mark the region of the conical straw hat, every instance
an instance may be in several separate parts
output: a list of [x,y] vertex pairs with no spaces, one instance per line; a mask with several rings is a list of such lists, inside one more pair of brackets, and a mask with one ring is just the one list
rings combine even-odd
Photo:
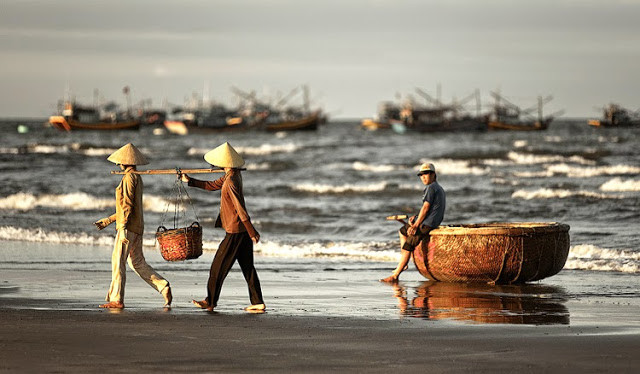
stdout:
[[149,163],[146,158],[132,143],[128,143],[109,156],[107,160],[112,162],[116,164],[129,165],[144,165]]
[[242,167],[245,163],[243,159],[231,145],[227,141],[225,143],[210,151],[204,155],[204,159],[210,164],[219,167],[223,167],[237,168]]

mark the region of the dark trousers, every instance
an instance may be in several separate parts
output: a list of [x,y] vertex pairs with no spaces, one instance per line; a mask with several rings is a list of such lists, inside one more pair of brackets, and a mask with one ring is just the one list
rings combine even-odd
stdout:
[[208,283],[208,289],[207,302],[212,306],[216,307],[219,298],[222,285],[231,268],[237,259],[249,288],[250,300],[252,304],[260,304],[264,303],[260,284],[256,270],[254,266],[253,253],[253,243],[247,232],[241,233],[227,233],[220,245],[215,255],[210,271]]

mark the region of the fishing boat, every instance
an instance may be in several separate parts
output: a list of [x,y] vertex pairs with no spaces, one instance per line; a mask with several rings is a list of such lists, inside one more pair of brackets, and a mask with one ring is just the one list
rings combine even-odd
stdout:
[[61,114],[49,117],[49,124],[55,128],[62,131],[85,130],[138,130],[141,124],[140,120],[134,119],[129,117],[125,118],[113,115],[105,119],[101,114],[99,109],[95,107],[81,106],[70,102],[66,102]]
[[209,133],[238,130],[244,129],[244,119],[221,104],[213,104],[205,108],[197,108],[193,109],[181,108],[175,108],[170,114],[164,122],[165,128],[171,133],[180,135]]
[[[255,91],[248,93],[243,91],[236,87],[232,87],[232,91],[242,100],[238,112],[241,117],[247,121],[250,127],[270,132],[289,131],[312,131],[317,130],[318,126],[327,120],[321,109],[311,110],[308,86],[302,85],[293,89],[286,95],[278,100],[275,104],[271,104],[270,100],[266,101],[257,99]],[[302,105],[285,105],[291,99],[301,91],[303,94],[303,101]]]
[[603,108],[603,115],[602,119],[593,119],[588,121],[588,124],[595,127],[615,127],[638,126],[640,125],[640,109],[634,112],[623,107],[617,104],[612,103]]
[[[361,128],[370,131],[374,131],[384,129],[390,129],[394,126],[390,122],[394,120],[399,120],[401,108],[396,104],[392,102],[386,101],[379,103],[376,115],[372,118],[366,118],[361,121]],[[401,123],[401,126],[404,127],[404,124]]]
[[[411,97],[405,102],[401,104],[396,104],[388,101],[380,104],[376,118],[372,119],[364,119],[361,123],[361,127],[368,130],[391,129],[398,133],[404,133],[409,131],[422,133],[437,132],[482,131],[487,129],[485,116],[480,114],[479,91],[475,91],[470,95],[459,101],[454,99],[451,103],[444,103],[438,98],[434,98],[423,90],[416,88],[416,92],[425,99],[426,103],[419,103]],[[472,114],[465,109],[465,104],[470,100],[476,98],[477,114]]]
[[495,284],[510,284],[531,282],[555,275],[563,268],[568,256],[570,242],[568,225],[555,222],[548,223],[499,223],[441,226],[431,231],[428,242],[423,241],[413,252],[414,263],[421,274],[430,280],[449,282],[475,282]]
[[[533,131],[546,130],[556,116],[561,115],[562,111],[557,112],[552,115],[547,116],[543,116],[542,108],[544,104],[552,100],[552,96],[548,96],[544,99],[539,95],[537,105],[529,108],[523,109],[512,103],[496,92],[491,92],[491,95],[495,98],[495,102],[492,113],[486,117],[488,117],[487,127],[491,130]],[[537,117],[532,114],[536,109],[538,113]]]
[[320,111],[317,111],[310,114],[292,118],[293,119],[286,119],[272,123],[265,123],[264,127],[266,131],[272,132],[283,131],[310,131],[317,130],[320,119]]

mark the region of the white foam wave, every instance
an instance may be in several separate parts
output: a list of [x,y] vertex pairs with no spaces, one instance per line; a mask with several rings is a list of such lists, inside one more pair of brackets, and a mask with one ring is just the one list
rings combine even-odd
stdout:
[[556,189],[542,188],[540,189],[531,191],[529,190],[518,190],[512,193],[512,198],[517,199],[531,200],[534,199],[548,199],[561,198],[559,199],[574,197],[584,197],[600,199],[617,199],[622,198],[622,196],[614,195],[610,195],[581,190],[577,191],[574,191],[562,189]]
[[[272,241],[263,241],[254,246],[257,253],[267,256],[296,258],[313,257],[329,257],[375,261],[388,261],[397,262],[400,256],[399,251],[394,249],[390,249],[390,243],[384,242],[345,242],[289,244]],[[601,248],[593,245],[579,245],[571,247],[564,269],[634,273],[640,273],[640,253],[633,251]],[[115,236],[112,232],[93,235],[86,234],[49,231],[38,228],[25,229],[7,226],[0,226],[0,240],[12,241],[41,242],[56,244],[70,244],[104,246],[112,246]],[[216,251],[219,244],[219,240],[203,242],[203,248],[207,250]],[[144,247],[158,246],[153,237],[148,236],[143,241]]]
[[374,172],[379,173],[386,172],[390,172],[398,170],[403,170],[407,168],[402,166],[397,165],[383,164],[377,164],[373,165],[362,162],[355,162],[351,165],[353,170],[362,171]]
[[528,141],[524,140],[515,140],[513,143],[514,148],[522,148],[527,146],[528,145]]
[[78,192],[60,195],[55,195],[47,194],[38,196],[27,193],[19,193],[8,196],[4,198],[0,199],[0,209],[14,209],[24,211],[34,209],[38,207],[45,207],[58,208],[68,210],[98,210],[115,206],[115,199],[101,199],[82,192]]
[[83,147],[83,145],[79,143],[72,143],[70,144],[57,145],[55,144],[30,144],[20,147],[0,148],[0,154],[20,154],[24,153],[41,154],[63,154],[72,153],[83,154],[89,156],[107,156],[116,151],[116,148],[92,147]]
[[388,182],[379,182],[377,183],[359,185],[353,184],[347,184],[338,186],[324,184],[306,183],[296,185],[291,188],[296,191],[310,192],[320,194],[339,194],[349,192],[365,193],[368,192],[377,192],[385,190],[388,185]]
[[272,164],[264,162],[266,163],[249,163],[245,166],[247,170],[252,170],[256,171],[257,169],[258,171],[265,170],[269,170],[271,167],[271,165]]
[[72,244],[95,245],[109,245],[113,244],[113,236],[110,237],[105,235],[95,236],[85,234],[47,231],[40,228],[26,229],[7,226],[2,226],[0,229],[0,240],[24,241],[31,242],[42,242],[60,244]]
[[623,180],[620,178],[614,178],[600,186],[600,190],[607,191],[616,191],[620,192],[627,191],[640,191],[640,180]]
[[[444,159],[431,160],[423,159],[420,163],[432,162],[436,168],[438,174],[453,175],[487,175],[491,169],[477,166],[472,166],[469,161],[462,160]],[[421,165],[416,165],[413,169],[417,172]]]
[[[35,195],[27,193],[17,193],[0,199],[0,209],[25,211],[35,209],[39,207],[56,208],[62,210],[101,210],[109,208],[115,209],[115,199],[109,199],[101,198],[80,192],[58,195],[49,194],[39,195]],[[145,210],[156,212],[164,212],[167,208],[167,204],[170,204],[169,209],[173,211],[174,207],[169,200],[162,197],[151,195],[145,195],[143,198],[143,206]]]
[[546,142],[551,143],[559,143],[563,141],[562,137],[558,136],[545,136],[544,138]]
[[578,245],[571,247],[567,261],[564,268],[567,269],[605,271],[612,271],[628,273],[640,273],[640,253],[628,250],[619,250],[602,248],[592,245]]
[[[286,144],[275,145],[273,144],[263,144],[259,146],[255,147],[243,146],[234,146],[234,149],[239,153],[244,155],[255,156],[269,155],[279,153],[291,153],[295,152],[301,148],[301,147],[292,143],[288,143]],[[203,155],[211,149],[194,148],[190,148],[187,153],[190,155]]]
[[11,147],[7,148],[3,147],[0,147],[0,154],[18,154],[20,153],[20,149],[19,148]]
[[389,247],[383,243],[374,242],[366,243],[335,242],[326,244],[316,243],[304,243],[296,245],[273,242],[260,242],[255,247],[255,251],[263,255],[278,257],[292,257],[296,258],[305,257],[342,257],[352,259],[358,259],[376,261],[392,261],[396,262],[400,259],[399,250],[387,250],[382,248]]
[[583,165],[592,165],[596,163],[591,160],[586,159],[580,156],[574,156],[568,157],[557,155],[539,155],[520,153],[511,151],[507,154],[507,158],[513,162],[517,164],[523,165],[546,164],[560,162],[568,162],[575,163]]
[[575,167],[563,163],[561,164],[552,165],[547,168],[547,175],[552,176],[556,174],[565,174],[569,177],[580,178],[592,177],[606,175],[635,175],[640,173],[640,167],[625,165],[597,166],[599,167]]

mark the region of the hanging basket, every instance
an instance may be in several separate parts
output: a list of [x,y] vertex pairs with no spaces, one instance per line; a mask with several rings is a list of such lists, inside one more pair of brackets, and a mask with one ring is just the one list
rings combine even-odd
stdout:
[[189,227],[172,229],[167,229],[163,226],[159,226],[156,233],[156,238],[159,244],[162,257],[167,261],[182,261],[197,258],[202,255],[202,226],[197,222],[193,222]]

